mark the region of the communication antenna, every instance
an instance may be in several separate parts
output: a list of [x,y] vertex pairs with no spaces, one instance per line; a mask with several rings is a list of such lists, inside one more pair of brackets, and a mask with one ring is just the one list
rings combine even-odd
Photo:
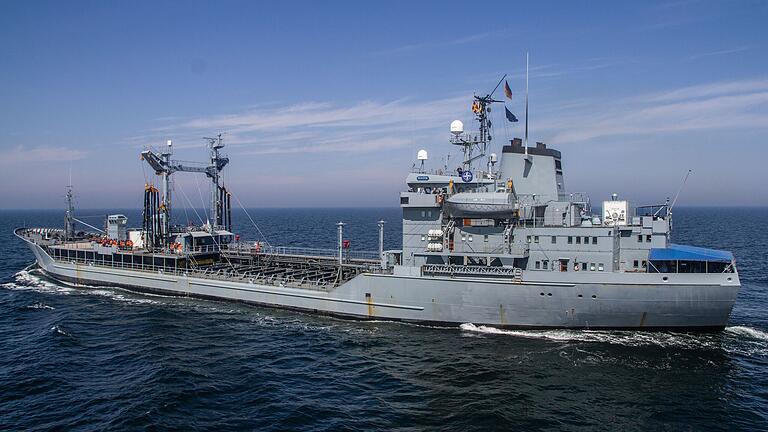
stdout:
[[529,80],[529,54],[530,53],[526,52],[526,84],[525,107],[525,130],[524,141],[525,155],[528,156],[528,100],[529,88],[528,84]]
[[681,184],[678,189],[672,202],[669,209],[669,210],[671,214],[672,209],[674,206],[683,188],[692,172],[692,171],[693,170],[689,169],[686,174]]

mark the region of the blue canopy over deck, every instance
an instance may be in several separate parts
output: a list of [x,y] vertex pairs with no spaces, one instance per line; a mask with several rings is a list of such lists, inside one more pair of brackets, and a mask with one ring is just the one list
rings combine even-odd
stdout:
[[721,262],[729,263],[733,261],[733,254],[728,251],[718,250],[684,245],[670,244],[668,248],[654,248],[650,249],[649,260],[656,261],[698,261]]

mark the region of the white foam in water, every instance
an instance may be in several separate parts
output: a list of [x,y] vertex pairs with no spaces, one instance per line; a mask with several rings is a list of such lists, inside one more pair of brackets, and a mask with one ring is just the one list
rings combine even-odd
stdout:
[[537,330],[527,331],[505,330],[487,326],[478,326],[471,323],[465,323],[460,326],[461,330],[471,332],[496,335],[505,335],[526,338],[542,339],[561,342],[587,342],[604,343],[635,347],[640,346],[657,346],[665,348],[704,349],[721,349],[727,352],[750,356],[768,356],[768,332],[745,326],[726,327],[725,332],[733,337],[723,337],[719,334],[706,333],[700,334],[691,334],[667,332],[617,331],[567,330]]
[[[89,295],[98,295],[110,298],[114,300],[140,304],[158,304],[158,301],[123,294],[107,288],[84,285],[72,285],[62,282],[58,283],[54,283],[35,274],[35,271],[28,268],[18,272],[14,275],[15,281],[3,284],[2,288],[13,290],[26,290],[40,292],[62,294],[70,294],[75,293]],[[41,306],[32,305],[30,308],[48,308],[53,309],[52,307],[40,304]],[[152,296],[155,297],[164,297],[162,296]]]
[[53,325],[55,326],[51,327],[51,331],[53,331],[58,334],[65,336],[71,337],[71,334],[62,329],[57,325]]
[[754,339],[764,341],[768,341],[768,333],[761,330],[749,327],[743,326],[733,326],[731,327],[726,327],[726,331],[734,334],[742,336],[746,336]]
[[650,346],[688,348],[700,348],[713,347],[714,343],[711,337],[707,335],[694,335],[658,332],[622,331],[567,330],[505,330],[487,326],[477,326],[471,323],[465,323],[460,326],[461,330],[488,334],[505,335],[526,338],[542,339],[560,342],[585,342],[604,343],[628,346]]
[[33,304],[26,307],[29,309],[48,309],[52,310],[56,308],[53,307],[40,302],[37,302]]
[[14,275],[15,281],[3,284],[3,288],[14,290],[28,290],[42,292],[52,292],[64,294],[68,294],[74,291],[72,288],[52,283],[34,274],[34,272],[28,269],[24,269]]

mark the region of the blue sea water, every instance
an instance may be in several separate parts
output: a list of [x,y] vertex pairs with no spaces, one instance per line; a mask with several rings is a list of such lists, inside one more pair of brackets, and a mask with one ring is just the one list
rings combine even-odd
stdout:
[[[768,208],[678,208],[675,213],[675,242],[733,250],[743,285],[729,325],[722,333],[704,334],[583,331],[504,331],[467,325],[462,328],[440,328],[384,322],[350,321],[233,303],[144,295],[111,288],[71,288],[46,279],[25,267],[33,262],[32,254],[11,233],[16,226],[62,225],[61,211],[0,211],[0,430],[462,430],[768,430],[768,229]],[[335,222],[344,221],[354,249],[376,250],[378,218],[387,219],[387,248],[399,246],[399,209],[335,209],[261,210],[249,212],[272,244],[329,248],[335,246]],[[261,237],[244,213],[235,211],[236,230],[249,240]],[[140,220],[137,210],[124,211],[133,222]],[[99,217],[85,220],[99,225]]]

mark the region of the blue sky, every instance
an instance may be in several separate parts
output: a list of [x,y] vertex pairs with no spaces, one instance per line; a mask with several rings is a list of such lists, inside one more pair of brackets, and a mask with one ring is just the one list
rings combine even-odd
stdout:
[[[531,51],[530,136],[562,151],[568,190],[589,192],[597,203],[614,191],[639,204],[659,202],[675,191],[688,168],[694,171],[679,201],[680,205],[768,205],[767,142],[768,114],[768,1],[720,2],[675,0],[663,2],[483,2],[481,8],[470,2],[1,2],[0,12],[0,149],[1,208],[57,208],[63,206],[63,187],[71,170],[80,208],[139,207],[148,171],[137,158],[141,150],[173,138],[179,160],[203,160],[206,155],[201,137],[223,132],[231,161],[224,178],[248,207],[343,206],[396,206],[403,181],[419,149],[427,149],[435,166],[456,149],[447,144],[451,119],[471,124],[471,94],[490,90],[505,72],[516,98],[509,106],[522,119],[525,51]],[[200,205],[201,177],[178,177],[176,206]],[[504,141],[523,134],[521,124],[506,126],[496,109],[494,137],[497,152]]]

